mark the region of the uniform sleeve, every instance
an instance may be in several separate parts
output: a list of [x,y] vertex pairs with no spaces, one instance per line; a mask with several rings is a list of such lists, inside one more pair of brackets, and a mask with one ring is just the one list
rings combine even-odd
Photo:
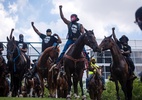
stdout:
[[27,49],[26,48],[28,49],[28,47],[26,42],[25,44],[24,42],[23,49]]

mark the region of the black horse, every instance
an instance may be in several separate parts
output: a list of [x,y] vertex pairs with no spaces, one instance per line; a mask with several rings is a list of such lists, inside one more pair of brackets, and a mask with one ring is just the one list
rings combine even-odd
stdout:
[[72,45],[71,46],[64,55],[62,62],[63,60],[63,66],[64,66],[67,77],[68,83],[68,93],[67,98],[70,99],[71,97],[70,93],[71,89],[71,84],[72,86],[71,78],[73,74],[73,80],[74,92],[75,96],[78,96],[78,91],[77,86],[79,81],[80,83],[81,91],[83,98],[84,99],[85,99],[84,96],[83,86],[82,79],[83,74],[85,67],[85,63],[86,59],[83,55],[82,52],[85,45],[86,45],[92,48],[94,52],[98,51],[99,50],[98,45],[96,41],[96,39],[94,35],[93,31],[87,31],[86,29],[86,33],[85,33],[79,37],[77,41]]
[[14,37],[12,37],[13,28],[10,35],[10,38],[7,37],[7,42],[8,40],[7,47],[7,56],[9,69],[11,76],[11,86],[12,96],[14,97],[18,95],[18,89],[21,93],[21,87],[22,83],[20,82],[22,82],[24,73],[27,71],[28,66],[27,62],[28,62],[25,56],[21,51],[20,49],[16,44]]

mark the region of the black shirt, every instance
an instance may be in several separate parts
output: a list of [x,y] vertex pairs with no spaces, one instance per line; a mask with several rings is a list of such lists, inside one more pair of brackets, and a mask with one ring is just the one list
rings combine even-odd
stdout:
[[[28,49],[28,47],[26,43],[24,42],[16,41],[16,44],[19,48],[24,49]],[[24,51],[24,53],[25,53],[25,52]]]
[[58,39],[53,36],[49,36],[42,34],[40,34],[40,38],[42,39],[42,52],[47,48],[51,46],[55,43],[57,43]]
[[122,48],[124,51],[130,51],[130,53],[124,54],[123,55],[127,57],[128,57],[132,56],[130,55],[131,51],[131,47],[128,45],[123,45]]

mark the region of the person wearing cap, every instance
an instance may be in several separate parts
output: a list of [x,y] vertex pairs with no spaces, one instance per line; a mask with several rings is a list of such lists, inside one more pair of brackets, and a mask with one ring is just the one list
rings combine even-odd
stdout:
[[[130,75],[131,75],[129,79],[131,80],[132,78],[132,80],[136,78],[137,78],[134,73],[135,67],[135,66],[131,58],[131,52],[132,54],[131,47],[132,46],[128,45],[128,41],[129,41],[128,37],[124,35],[121,36],[119,40],[116,38],[115,31],[114,33],[115,28],[112,28],[113,34],[112,34],[115,41],[121,51],[122,54],[125,58],[127,62],[130,67]],[[113,80],[112,76],[111,75],[110,80]]]
[[103,75],[101,73],[101,67],[96,64],[96,60],[97,59],[93,58],[90,60],[89,67],[89,75],[87,79],[86,80],[86,88],[89,92],[88,87],[89,82],[93,76],[96,72],[100,74],[101,80],[103,85],[102,89],[103,87],[103,90],[106,90],[105,85],[105,79]]
[[53,34],[52,36],[52,32],[51,29],[47,29],[46,31],[46,35],[41,33],[42,32],[39,32],[37,28],[34,26],[34,22],[31,22],[31,24],[34,30],[39,36],[42,40],[42,52],[47,48],[56,44],[58,44],[62,42],[59,36],[57,35],[59,34]]
[[19,34],[19,41],[16,41],[16,43],[17,45],[24,54],[27,52],[28,48],[27,43],[24,42],[24,38],[23,34]]
[[[76,14],[72,14],[70,17],[70,21],[65,18],[62,11],[62,5],[59,6],[60,16],[63,21],[67,26],[68,28],[67,41],[64,47],[64,48],[61,53],[58,59],[57,58],[57,63],[60,61],[66,51],[70,45],[74,43],[79,37],[81,35],[84,33],[84,28],[82,24],[76,22],[80,20],[79,19],[77,15]],[[86,55],[89,62],[89,57],[84,47],[84,52]]]
[[142,30],[142,7],[140,7],[136,10],[135,15],[135,23],[138,25],[141,30]]

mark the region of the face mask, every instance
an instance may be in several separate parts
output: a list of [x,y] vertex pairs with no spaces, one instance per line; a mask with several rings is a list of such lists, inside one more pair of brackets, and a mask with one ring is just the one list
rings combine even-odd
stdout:
[[75,16],[71,16],[71,21],[74,22],[76,21],[76,17]]
[[22,37],[18,39],[20,40],[18,41],[23,42],[23,38]]

